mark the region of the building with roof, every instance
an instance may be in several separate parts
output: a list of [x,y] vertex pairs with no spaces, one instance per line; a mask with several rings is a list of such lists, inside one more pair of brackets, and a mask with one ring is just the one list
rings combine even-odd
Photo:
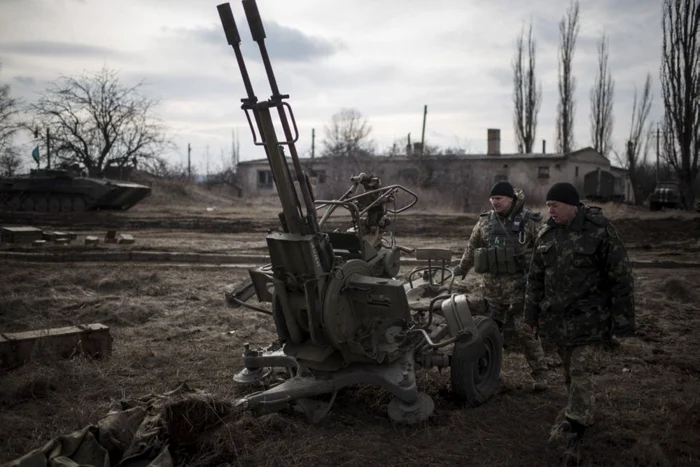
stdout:
[[[634,194],[626,170],[610,166],[610,161],[589,146],[566,154],[544,152],[528,154],[503,154],[500,150],[500,130],[490,128],[487,154],[447,155],[419,155],[419,145],[402,156],[376,156],[351,160],[325,157],[300,159],[305,171],[309,174],[318,191],[330,192],[328,196],[335,196],[346,189],[351,175],[364,172],[380,176],[384,185],[398,183],[411,187],[448,191],[461,200],[457,205],[466,210],[478,210],[484,208],[490,188],[496,181],[507,180],[517,188],[523,188],[530,203],[543,203],[548,189],[554,182],[567,181],[575,185],[582,197],[600,201],[614,200],[632,202]],[[238,166],[239,179],[245,195],[254,196],[275,195],[275,188],[271,170],[266,159],[240,162]]]

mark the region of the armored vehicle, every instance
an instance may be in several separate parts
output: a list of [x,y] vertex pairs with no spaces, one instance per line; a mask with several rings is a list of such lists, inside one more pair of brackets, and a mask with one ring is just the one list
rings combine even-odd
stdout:
[[145,185],[108,179],[77,176],[72,171],[60,169],[35,169],[28,175],[0,178],[0,210],[50,212],[81,212],[89,210],[127,210],[151,194],[151,188]]
[[661,210],[665,208],[676,209],[685,209],[685,202],[678,182],[672,181],[661,181],[656,184],[654,191],[649,198],[649,207],[651,211]]

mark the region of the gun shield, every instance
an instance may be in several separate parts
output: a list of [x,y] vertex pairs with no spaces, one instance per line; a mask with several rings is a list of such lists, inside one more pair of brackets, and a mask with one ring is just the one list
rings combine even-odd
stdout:
[[217,6],[222,25],[227,39],[228,44],[232,46],[240,44],[241,40],[235,22],[229,2]]

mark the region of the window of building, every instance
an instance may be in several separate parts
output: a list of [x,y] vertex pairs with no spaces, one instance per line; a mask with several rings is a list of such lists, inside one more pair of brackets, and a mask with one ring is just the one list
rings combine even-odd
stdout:
[[326,182],[326,171],[324,170],[317,170],[315,173],[315,175],[317,179],[317,183],[322,184]]
[[555,167],[556,170],[561,170],[561,166],[560,164],[556,164]]
[[503,167],[505,169],[509,168],[508,167],[508,164],[504,164]]
[[577,165],[575,168],[575,176],[578,177],[579,175],[579,168]]
[[274,184],[274,180],[273,178],[272,171],[268,170],[258,170],[258,186],[261,188],[272,188]]
[[538,169],[538,177],[541,178],[549,178],[549,167],[547,166],[540,166]]
[[495,182],[506,181],[508,181],[508,176],[503,174],[499,174],[495,176]]

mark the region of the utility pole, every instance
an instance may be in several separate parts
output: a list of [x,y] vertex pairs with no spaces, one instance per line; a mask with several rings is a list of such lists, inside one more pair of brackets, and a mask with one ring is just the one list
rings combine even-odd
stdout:
[[315,156],[315,130],[316,129],[312,128],[312,135],[311,154],[311,159],[313,160]]
[[208,182],[209,178],[209,144],[207,144],[206,147],[206,179]]
[[51,162],[50,164],[51,159],[50,142],[50,130],[48,126],[46,129],[46,136],[47,156],[47,169],[51,169]]
[[422,129],[421,146],[421,156],[425,155],[424,154],[424,144],[425,132],[427,113],[427,105],[424,105],[424,112]]
[[191,146],[189,142],[188,144],[188,157],[187,161],[188,165],[187,164],[188,175],[188,179],[191,179]]

